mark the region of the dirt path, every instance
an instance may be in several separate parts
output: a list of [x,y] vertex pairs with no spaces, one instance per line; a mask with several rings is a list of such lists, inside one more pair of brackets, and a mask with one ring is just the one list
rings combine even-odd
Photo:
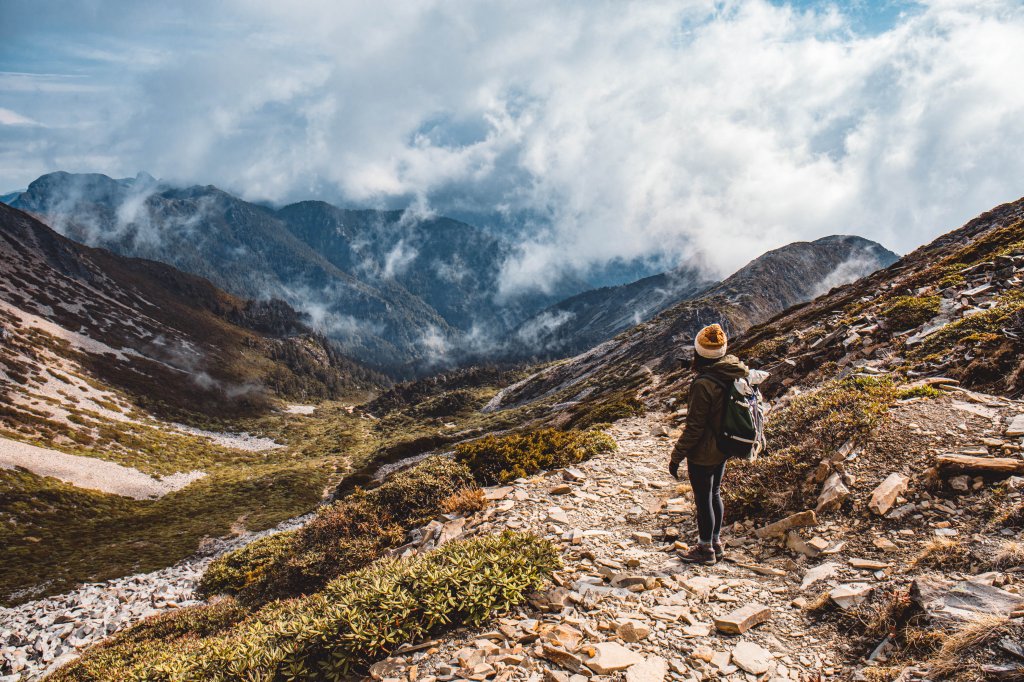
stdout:
[[[620,445],[618,451],[583,463],[566,473],[557,471],[490,493],[500,497],[467,534],[487,534],[506,528],[531,531],[562,543],[564,567],[559,576],[562,606],[535,603],[514,616],[500,621],[502,635],[528,642],[565,625],[582,636],[584,644],[620,644],[654,667],[665,666],[664,678],[657,674],[645,679],[691,680],[714,678],[745,680],[752,669],[761,680],[798,680],[839,673],[831,643],[815,635],[801,611],[790,603],[803,592],[791,573],[753,560],[747,550],[757,543],[745,528],[723,532],[731,559],[711,567],[684,565],[677,560],[674,539],[692,540],[696,531],[688,487],[672,479],[666,470],[672,441],[666,414],[653,414],[617,423],[609,431]],[[441,680],[466,676],[457,661],[469,651],[485,647],[482,640],[495,639],[494,632],[470,632],[438,643],[432,654],[417,653],[404,662],[418,664],[420,674],[434,675]],[[750,603],[770,608],[769,621],[738,636],[717,632],[714,620]],[[547,682],[570,682],[569,674],[554,671],[572,669],[573,661],[556,663],[546,656],[543,645],[529,644],[521,647],[529,668],[545,673]]]
[[137,499],[155,499],[179,489],[204,476],[203,472],[178,473],[158,479],[134,469],[96,458],[72,455],[0,437],[0,468],[12,469],[19,466],[37,475],[53,477],[75,486]]

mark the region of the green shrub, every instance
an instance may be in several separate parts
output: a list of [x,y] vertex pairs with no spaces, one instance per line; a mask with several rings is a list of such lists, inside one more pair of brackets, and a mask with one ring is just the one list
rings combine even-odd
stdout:
[[445,457],[435,456],[392,474],[380,487],[367,491],[358,490],[347,498],[320,508],[315,516],[306,526],[291,533],[265,538],[216,560],[201,580],[200,589],[205,594],[228,594],[238,596],[246,604],[259,604],[271,600],[315,592],[331,580],[347,572],[364,567],[403,541],[406,530],[422,525],[444,512],[443,506],[453,495],[476,485],[466,465]]
[[88,682],[121,679],[124,671],[157,658],[166,649],[172,646],[180,650],[193,646],[199,639],[220,634],[243,620],[249,612],[231,599],[222,599],[213,603],[179,609],[150,617],[122,632],[92,647],[78,660],[64,667],[47,678],[50,682]]
[[225,594],[236,595],[251,585],[262,581],[268,569],[281,557],[294,551],[295,540],[298,530],[274,534],[261,538],[238,550],[228,553],[212,562],[200,580],[198,587],[200,593],[208,595]]
[[479,481],[484,484],[503,483],[542,471],[578,463],[600,453],[616,449],[615,441],[607,434],[597,431],[560,431],[548,428],[522,433],[515,433],[503,436],[487,436],[478,440],[458,445],[455,451],[456,460],[466,463]]
[[808,508],[818,490],[806,488],[806,477],[824,458],[832,456],[836,450],[849,440],[859,440],[872,431],[886,414],[897,393],[891,380],[858,377],[829,382],[816,391],[798,397],[777,413],[770,416],[766,429],[767,447],[765,455],[756,460],[737,462],[729,477],[730,484],[722,489],[729,513],[752,517],[771,517],[782,512]]
[[569,426],[576,429],[586,429],[599,424],[609,424],[625,418],[643,415],[647,409],[644,403],[632,396],[626,397],[619,396],[613,399],[590,404],[574,413],[569,422]]
[[60,680],[121,680],[153,682],[179,680],[343,680],[353,678],[373,662],[392,653],[401,643],[421,641],[458,625],[479,626],[494,614],[502,613],[523,602],[530,593],[540,587],[559,565],[558,550],[549,542],[525,534],[510,533],[451,543],[437,550],[405,560],[386,559],[331,582],[322,592],[308,597],[270,604],[229,630],[202,639],[180,638],[148,652],[147,658],[127,657],[89,677],[78,674],[95,655],[91,652],[65,669]]
[[942,391],[930,385],[920,385],[909,388],[904,388],[899,390],[896,395],[897,400],[906,400],[914,398],[934,398],[942,396]]
[[903,296],[893,299],[892,303],[882,311],[881,315],[887,319],[890,328],[897,330],[904,330],[913,328],[925,323],[938,315],[940,308],[940,296]]
[[394,520],[409,529],[430,521],[440,513],[440,505],[442,501],[463,489],[475,485],[472,471],[463,463],[443,456],[431,456],[413,466],[396,472],[377,488],[367,491],[366,496],[375,505],[393,516]]

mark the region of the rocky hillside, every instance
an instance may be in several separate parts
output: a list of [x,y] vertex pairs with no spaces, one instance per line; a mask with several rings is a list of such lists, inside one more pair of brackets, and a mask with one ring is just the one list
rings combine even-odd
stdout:
[[699,294],[669,307],[651,319],[573,358],[550,366],[499,395],[489,408],[494,409],[550,398],[560,405],[567,402],[585,405],[596,401],[599,397],[631,391],[642,385],[650,373],[659,374],[670,373],[687,364],[695,333],[704,325],[719,321],[732,337],[792,306],[806,301],[834,286],[893,262],[897,257],[876,243],[858,237],[832,236],[812,242],[799,242],[766,253],[721,282],[703,289]]
[[816,384],[826,377],[848,375],[855,372],[901,372],[909,377],[948,376],[970,387],[1016,398],[1024,391],[1024,293],[1020,290],[1024,276],[1024,199],[997,207],[899,260],[893,265],[797,308],[749,331],[736,350],[773,374],[765,389],[775,394]]
[[[206,281],[158,263],[125,258],[74,243],[19,210],[0,206],[0,305],[4,342],[3,362],[4,420],[8,428],[42,427],[59,413],[61,423],[78,408],[110,412],[103,404],[127,402],[142,409],[170,415],[197,414],[228,417],[260,412],[274,395],[299,400],[322,400],[372,386],[381,378],[344,357],[326,339],[311,332],[296,312],[280,301],[247,302],[220,291]],[[118,391],[124,398],[113,398],[108,391]]]
[[[735,274],[728,285],[708,279],[700,267],[683,267],[628,284],[588,291],[551,306],[518,326],[513,337],[518,343],[512,354],[551,359],[577,354],[595,346],[681,302],[718,294],[729,298],[743,307],[751,307],[747,319],[760,319],[766,311],[780,310],[813,297],[832,287],[852,281],[891,263],[898,257],[876,243],[857,238],[833,236],[807,243],[797,242],[771,252],[749,264]],[[764,291],[763,298],[752,298],[744,303],[743,296],[750,291]],[[741,330],[747,320],[735,315],[734,330]]]

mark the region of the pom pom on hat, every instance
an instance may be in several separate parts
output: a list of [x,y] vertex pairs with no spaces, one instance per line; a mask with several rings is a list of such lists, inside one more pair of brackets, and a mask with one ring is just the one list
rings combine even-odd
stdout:
[[705,327],[697,334],[694,343],[696,353],[705,358],[714,359],[720,358],[725,356],[727,349],[727,338],[725,333],[721,326],[717,323]]

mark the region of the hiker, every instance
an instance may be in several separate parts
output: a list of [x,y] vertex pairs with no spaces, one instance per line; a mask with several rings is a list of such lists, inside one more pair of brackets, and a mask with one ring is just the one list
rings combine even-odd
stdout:
[[685,459],[688,474],[694,495],[699,536],[699,543],[687,553],[679,555],[681,560],[688,563],[714,564],[723,558],[724,550],[720,537],[723,522],[724,510],[720,489],[728,455],[720,449],[717,437],[720,430],[728,391],[735,380],[748,378],[748,367],[733,355],[727,355],[727,340],[725,332],[718,323],[702,328],[694,340],[695,352],[691,366],[698,374],[691,383],[685,427],[672,452],[669,470],[673,477],[679,478],[679,466]]

